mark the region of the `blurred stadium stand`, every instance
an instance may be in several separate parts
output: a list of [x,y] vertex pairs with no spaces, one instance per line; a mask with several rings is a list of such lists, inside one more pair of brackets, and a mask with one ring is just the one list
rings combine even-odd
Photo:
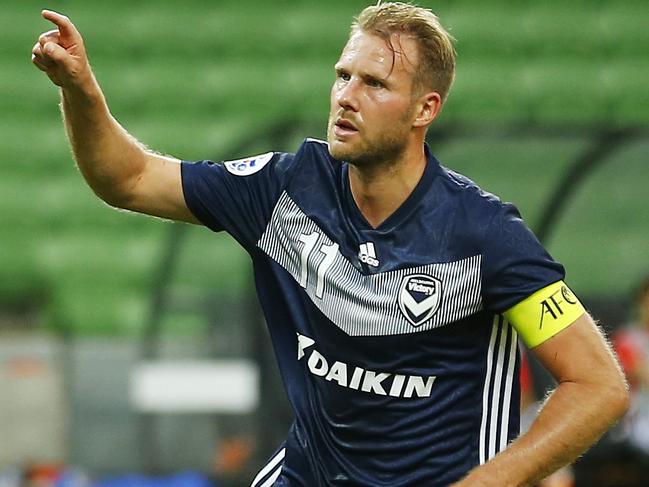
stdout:
[[[56,90],[29,62],[29,52],[39,32],[51,28],[38,18],[42,3],[29,0],[4,4],[1,13],[0,125],[0,380],[9,380],[18,359],[32,363],[32,379],[48,385],[48,399],[42,387],[23,403],[47,401],[57,405],[45,419],[34,407],[34,416],[42,419],[42,444],[31,435],[21,447],[0,441],[0,469],[37,460],[66,462],[100,475],[140,470],[168,472],[186,468],[215,473],[236,485],[281,438],[290,419],[261,319],[255,307],[247,257],[227,236],[107,209],[83,183],[72,161],[58,113]],[[649,4],[645,1],[488,1],[448,0],[420,3],[435,10],[457,39],[458,67],[456,83],[441,118],[429,137],[434,152],[446,165],[473,178],[481,186],[518,205],[529,224],[540,232],[550,252],[568,267],[568,281],[608,330],[625,322],[631,289],[649,269],[649,219],[647,189],[649,182],[649,57]],[[358,1],[183,1],[115,1],[107,3],[60,0],[47,6],[68,13],[85,37],[92,63],[114,114],[127,129],[150,147],[189,160],[241,157],[271,150],[293,151],[304,136],[323,137],[333,65],[345,41],[351,17],[366,4]],[[261,361],[263,408],[251,415],[138,415],[129,402],[129,376],[142,358],[242,358]],[[256,438],[255,459],[233,473],[224,466],[219,446],[239,436]],[[19,422],[4,420],[20,408],[8,387],[0,387],[0,438],[16,437]],[[616,483],[583,485],[635,485],[617,478]],[[63,433],[51,425],[64,422]]]

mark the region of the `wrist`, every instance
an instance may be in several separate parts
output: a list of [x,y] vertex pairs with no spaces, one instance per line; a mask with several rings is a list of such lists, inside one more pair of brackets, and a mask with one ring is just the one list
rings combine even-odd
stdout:
[[499,460],[502,460],[498,456],[488,462],[475,468],[457,484],[460,487],[523,487],[531,485],[520,476],[518,469],[515,471],[505,465],[501,465]]
[[61,85],[61,91],[64,102],[75,105],[79,103],[93,105],[98,105],[104,103],[104,99],[103,94],[90,68],[88,68],[87,73],[77,77],[74,81]]

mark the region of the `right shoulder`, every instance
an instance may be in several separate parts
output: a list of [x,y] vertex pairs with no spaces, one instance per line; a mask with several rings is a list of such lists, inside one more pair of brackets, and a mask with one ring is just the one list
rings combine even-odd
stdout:
[[302,168],[306,169],[312,166],[322,164],[331,166],[333,161],[329,153],[327,141],[307,137],[300,145],[295,153],[279,152],[271,152],[242,159],[221,162],[224,168],[234,176],[247,176],[259,173],[260,176],[273,179],[279,182],[281,186],[285,186],[292,178],[294,174]]
[[[311,138],[306,138],[301,144],[296,152],[292,157],[289,168],[287,163],[286,177],[284,180],[286,183],[285,188],[293,178],[300,181],[299,186],[302,186],[304,182],[312,179],[319,180],[326,175],[330,176],[334,174],[341,163],[332,157],[329,152],[329,147],[327,142],[319,139]],[[290,185],[295,189],[295,184]]]
[[329,152],[329,147],[326,141],[314,138],[306,138],[302,143],[297,152],[296,155],[299,159],[308,161],[315,160],[326,161],[328,164],[334,161]]

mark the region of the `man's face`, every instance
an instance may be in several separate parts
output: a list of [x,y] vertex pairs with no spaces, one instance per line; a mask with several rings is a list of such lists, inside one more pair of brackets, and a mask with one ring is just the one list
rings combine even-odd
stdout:
[[335,66],[336,76],[331,92],[328,132],[329,151],[334,158],[361,166],[395,160],[405,149],[415,116],[413,97],[413,77],[417,60],[417,47],[414,40],[403,35],[393,35],[391,39],[394,52],[384,39],[358,30],[351,36]]

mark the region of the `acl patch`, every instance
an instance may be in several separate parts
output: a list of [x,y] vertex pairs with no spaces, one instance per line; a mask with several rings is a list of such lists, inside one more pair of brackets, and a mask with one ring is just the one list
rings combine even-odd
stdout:
[[503,314],[519,333],[527,346],[532,348],[542,343],[570,325],[586,311],[577,298],[563,281],[558,281],[538,291],[523,301],[517,304]]
[[262,169],[272,158],[274,155],[273,151],[264,154],[242,159],[230,161],[225,161],[224,165],[227,171],[236,176],[247,176],[255,173]]

